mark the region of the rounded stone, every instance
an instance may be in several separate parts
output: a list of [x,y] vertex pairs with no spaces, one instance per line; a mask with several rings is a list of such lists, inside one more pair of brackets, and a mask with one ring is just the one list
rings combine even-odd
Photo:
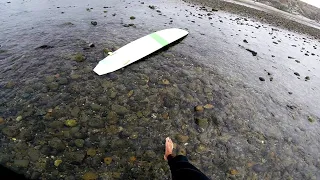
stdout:
[[73,127],[77,125],[77,121],[74,119],[69,119],[65,121],[65,125],[69,127]]
[[262,77],[259,77],[260,82],[261,81],[265,81],[266,80]]
[[195,107],[195,111],[198,111],[199,112],[204,110],[203,106],[198,105],[198,106]]
[[112,161],[112,158],[110,157],[106,157],[104,158],[104,162],[106,165],[110,165]]
[[49,141],[49,146],[58,151],[63,151],[65,149],[65,145],[64,144],[59,138],[55,137],[53,139]]
[[185,135],[179,134],[177,134],[176,137],[177,141],[181,143],[184,143],[188,141],[189,137]]
[[74,142],[77,147],[82,148],[84,145],[84,140],[82,139],[76,139]]
[[98,175],[96,173],[92,172],[87,172],[83,175],[82,179],[83,177],[83,180],[94,180],[98,179]]
[[87,155],[92,157],[96,155],[96,150],[92,148],[91,148],[87,150]]
[[208,125],[208,119],[206,118],[199,118],[201,119],[196,119],[196,123],[199,127],[204,128],[206,128]]

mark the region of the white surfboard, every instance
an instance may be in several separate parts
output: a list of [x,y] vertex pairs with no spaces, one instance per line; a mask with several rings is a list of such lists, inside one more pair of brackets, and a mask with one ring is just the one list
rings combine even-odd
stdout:
[[139,60],[144,57],[175,41],[187,35],[189,33],[184,30],[176,28],[170,28],[172,29],[167,29],[159,31],[153,33],[136,40],[122,47],[116,51],[99,62],[97,66],[95,67],[93,71],[100,75],[106,74],[115,71],[132,63]]

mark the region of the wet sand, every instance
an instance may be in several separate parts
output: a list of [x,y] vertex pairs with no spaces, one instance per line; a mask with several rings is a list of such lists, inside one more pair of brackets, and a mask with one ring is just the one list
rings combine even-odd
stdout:
[[[293,32],[247,16],[234,14],[227,11],[212,11],[212,7],[205,7],[179,1],[151,1],[135,2],[127,1],[89,2],[29,0],[21,3],[15,2],[1,4],[0,48],[0,163],[33,179],[124,179],[170,179],[170,171],[163,158],[165,137],[170,136],[176,144],[176,154],[186,154],[191,162],[213,179],[316,179],[320,177],[319,170],[319,133],[320,65],[319,40],[312,36]],[[97,76],[92,70],[108,51],[113,51],[126,44],[149,33],[171,27],[177,27],[189,30],[189,35],[181,41],[121,70],[102,76]],[[94,43],[95,47],[89,47],[89,43]]]

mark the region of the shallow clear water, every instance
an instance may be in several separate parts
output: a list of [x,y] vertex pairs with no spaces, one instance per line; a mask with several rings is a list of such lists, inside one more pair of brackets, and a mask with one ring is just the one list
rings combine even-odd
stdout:
[[[16,170],[33,179],[43,178],[50,179],[79,179],[91,172],[102,179],[170,179],[170,171],[163,157],[165,137],[170,136],[177,145],[177,153],[186,153],[191,162],[213,179],[235,178],[278,179],[319,179],[319,83],[319,66],[319,40],[257,22],[253,19],[218,11],[212,12],[199,7],[177,1],[156,2],[116,1],[45,1],[31,0],[21,2],[1,3],[0,50],[0,118],[1,141],[0,163]],[[126,44],[149,33],[171,27],[188,29],[189,35],[179,42],[116,72],[98,77],[92,70],[105,55],[104,48],[113,51]],[[198,112],[193,108],[210,104],[215,107]],[[82,62],[75,61],[79,55],[84,58]],[[246,48],[258,53],[255,57]],[[91,21],[97,21],[97,26],[92,26]],[[88,43],[94,43],[95,47],[90,48]],[[133,21],[129,16],[136,16]],[[259,77],[266,79],[260,82]],[[311,79],[305,81],[307,75]]]

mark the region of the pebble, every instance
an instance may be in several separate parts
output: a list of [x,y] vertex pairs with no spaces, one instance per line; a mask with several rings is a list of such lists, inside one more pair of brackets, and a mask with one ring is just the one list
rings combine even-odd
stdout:
[[206,109],[211,109],[215,107],[211,104],[207,104],[204,106],[202,106]]
[[300,63],[300,61],[299,60],[295,60],[295,62]]
[[186,143],[188,141],[189,137],[185,135],[179,134],[177,134],[176,137],[177,141],[181,143]]
[[74,142],[74,143],[77,147],[82,148],[84,145],[84,140],[82,139],[76,139]]
[[289,95],[294,94],[292,92],[288,92]]
[[149,5],[149,8],[154,10],[155,8],[155,6],[151,5]]
[[294,75],[299,76],[301,75],[297,72],[294,72]]
[[58,167],[62,162],[62,160],[58,159],[54,161],[54,166]]
[[115,112],[120,115],[124,115],[129,112],[126,107],[119,105],[113,104],[115,105],[112,105],[111,109]]
[[308,80],[310,80],[310,78],[311,77],[307,76],[305,78],[306,82]]
[[171,117],[169,117],[169,113],[165,112],[167,113],[163,113],[162,116],[163,119],[167,120]]
[[195,107],[195,111],[199,111],[197,112],[202,111],[204,110],[203,106],[198,105],[198,106]]
[[107,119],[108,123],[112,124],[116,124],[118,122],[118,118],[116,113],[114,111],[110,111],[107,116]]
[[130,163],[134,163],[137,159],[135,156],[131,156],[129,159],[129,161]]
[[230,172],[231,175],[236,175],[240,173],[236,170],[234,169],[231,169]]
[[50,140],[48,144],[49,144],[49,146],[58,151],[62,151],[65,150],[65,146],[64,144],[59,138],[55,137],[54,138]]
[[133,95],[134,91],[132,90],[131,89],[127,95],[129,97],[131,97]]
[[74,117],[78,117],[79,111],[80,113],[80,108],[76,106],[77,107],[75,107],[70,110],[70,114]]
[[49,49],[54,47],[55,46],[46,45],[42,45],[36,48],[37,49]]
[[162,82],[162,84],[167,85],[171,84],[170,83],[169,80],[165,79],[163,79]]
[[316,121],[312,118],[314,117],[308,116],[308,120],[309,122],[313,122]]
[[182,148],[179,148],[178,153],[177,151],[177,155],[181,155],[186,156],[186,149]]
[[91,21],[91,24],[94,26],[98,25],[97,24],[97,22],[95,21]]
[[16,119],[16,121],[21,121],[22,120],[22,116],[18,116]]
[[6,86],[5,87],[9,89],[13,88],[15,84],[14,82],[10,81],[6,84]]
[[68,79],[66,78],[59,78],[58,83],[60,85],[67,85],[68,83]]
[[31,161],[35,162],[36,161],[40,158],[40,154],[39,150],[33,148],[29,148],[28,151],[28,155]]
[[74,119],[69,119],[65,121],[65,125],[69,127],[73,127],[77,125],[77,121]]
[[14,160],[13,165],[17,167],[27,168],[29,164],[29,160]]
[[0,124],[1,124],[5,122],[4,118],[0,117]]
[[206,118],[198,118],[200,119],[196,119],[196,123],[199,127],[204,128],[206,128],[208,125],[208,119]]
[[73,55],[72,59],[77,62],[82,62],[86,59],[84,55],[80,53],[75,53],[77,54]]
[[253,56],[257,56],[257,52],[254,51],[249,49],[245,49],[250,52],[251,52]]
[[83,177],[83,180],[94,180],[98,179],[98,175],[96,173],[92,172],[87,172],[83,175],[82,179]]
[[130,19],[133,20],[136,18],[133,16],[131,16]]
[[98,111],[103,107],[98,104],[94,103],[93,103],[89,106],[91,106],[91,109],[95,111]]
[[90,127],[95,128],[104,128],[105,126],[104,121],[101,119],[93,119],[89,121],[88,124]]
[[8,126],[8,127],[3,128],[1,132],[5,135],[9,137],[13,137],[19,134],[19,130],[17,128]]
[[261,81],[265,81],[266,80],[262,77],[259,77],[260,82]]
[[91,47],[95,47],[95,44],[91,43],[90,42],[89,47],[93,48]]
[[252,166],[252,170],[258,173],[263,172],[267,171],[266,170],[266,168],[259,164],[256,164]]
[[85,153],[79,151],[77,152],[67,152],[65,153],[65,157],[70,163],[80,165],[85,157]]
[[104,158],[104,162],[106,165],[110,165],[112,161],[112,158],[110,157],[106,157]]
[[92,148],[91,148],[87,150],[87,155],[92,157],[96,155],[96,150]]
[[243,41],[244,43],[248,43],[248,42],[245,38]]
[[196,146],[195,150],[197,153],[201,153],[205,151],[206,149],[205,145],[201,144],[200,144]]

